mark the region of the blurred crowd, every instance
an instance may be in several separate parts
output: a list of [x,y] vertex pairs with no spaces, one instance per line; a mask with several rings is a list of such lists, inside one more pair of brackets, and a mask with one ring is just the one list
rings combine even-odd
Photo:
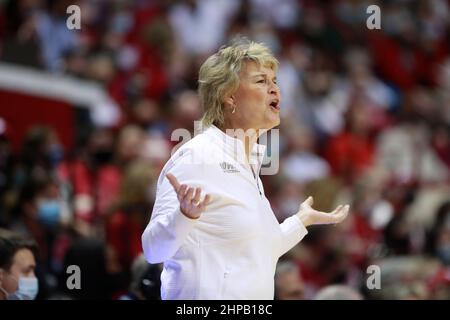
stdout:
[[[339,203],[351,203],[351,213],[343,224],[335,227],[312,227],[304,240],[281,259],[276,275],[276,293],[278,299],[450,299],[450,0],[322,0],[159,0],[12,0],[0,2],[0,62],[13,63],[55,74],[95,81],[105,89],[120,108],[120,119],[112,125],[104,126],[83,122],[73,150],[64,149],[55,130],[42,123],[30,128],[18,153],[11,150],[7,127],[12,125],[0,123],[0,226],[33,238],[40,248],[37,269],[40,299],[158,299],[160,265],[148,265],[141,253],[141,234],[150,217],[159,172],[178,141],[172,141],[171,134],[176,127],[192,131],[202,112],[196,92],[198,70],[204,60],[234,36],[240,34],[268,45],[280,61],[278,79],[282,94],[280,136],[280,172],[276,175],[262,176],[267,196],[279,221],[298,211],[299,204],[308,196],[313,195],[316,209],[329,210]],[[81,7],[81,30],[68,30],[66,8],[73,3]],[[75,264],[82,269],[81,290],[68,290],[66,268]],[[376,3],[381,9],[381,30],[368,30],[366,7]],[[381,289],[368,289],[369,265],[379,266],[381,273]]]

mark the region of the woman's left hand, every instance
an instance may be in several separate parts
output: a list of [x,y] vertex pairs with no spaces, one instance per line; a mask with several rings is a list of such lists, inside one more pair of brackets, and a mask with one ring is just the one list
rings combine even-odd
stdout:
[[303,223],[305,227],[312,225],[329,224],[336,224],[341,222],[345,219],[348,214],[349,210],[349,205],[341,205],[336,208],[333,212],[329,213],[324,212],[316,210],[311,207],[313,204],[313,198],[310,196],[301,204],[297,215]]

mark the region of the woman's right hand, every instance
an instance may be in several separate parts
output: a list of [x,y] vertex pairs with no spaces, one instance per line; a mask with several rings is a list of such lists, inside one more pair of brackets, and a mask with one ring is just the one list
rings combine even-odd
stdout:
[[184,184],[180,184],[173,174],[167,172],[166,176],[169,181],[173,187],[177,195],[180,205],[180,209],[183,214],[187,217],[191,219],[198,219],[202,213],[205,209],[206,205],[209,204],[211,198],[209,194],[205,195],[204,199],[201,199],[201,191],[202,191],[200,187],[190,187]]

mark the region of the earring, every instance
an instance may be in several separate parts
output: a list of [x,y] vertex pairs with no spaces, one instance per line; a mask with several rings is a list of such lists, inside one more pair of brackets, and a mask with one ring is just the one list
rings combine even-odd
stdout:
[[236,110],[236,106],[233,106],[233,109],[231,113],[234,114]]

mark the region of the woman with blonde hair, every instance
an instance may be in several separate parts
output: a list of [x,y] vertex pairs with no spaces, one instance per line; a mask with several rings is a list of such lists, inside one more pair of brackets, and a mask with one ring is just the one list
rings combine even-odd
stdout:
[[340,206],[330,214],[312,209],[312,197],[302,203],[299,210],[280,224],[277,220],[265,195],[259,173],[264,155],[265,146],[257,144],[258,136],[280,124],[280,91],[276,81],[278,62],[266,46],[241,38],[209,57],[200,68],[198,93],[204,110],[202,121],[205,130],[177,150],[163,168],[157,183],[156,199],[151,219],[142,236],[144,254],[150,263],[164,263],[161,292],[162,299],[274,299],[274,274],[279,257],[296,245],[307,233],[306,227],[315,224],[333,224],[341,222],[348,213],[348,206]]

